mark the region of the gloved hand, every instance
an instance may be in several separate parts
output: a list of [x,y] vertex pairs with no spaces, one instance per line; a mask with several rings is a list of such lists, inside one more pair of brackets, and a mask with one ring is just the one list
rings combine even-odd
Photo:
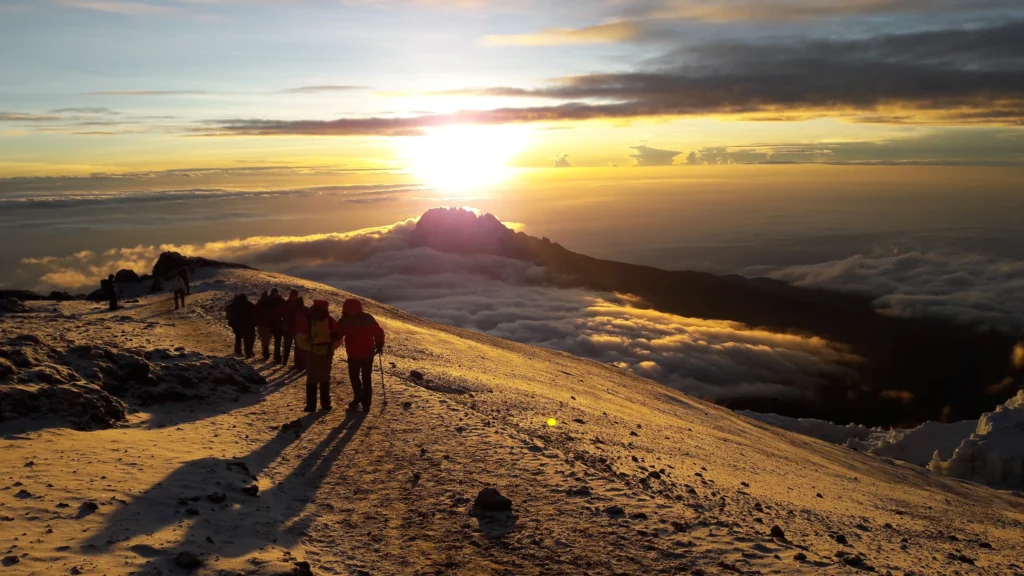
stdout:
[[383,354],[384,346],[382,343],[378,343],[375,347],[375,354],[377,355],[381,355]]

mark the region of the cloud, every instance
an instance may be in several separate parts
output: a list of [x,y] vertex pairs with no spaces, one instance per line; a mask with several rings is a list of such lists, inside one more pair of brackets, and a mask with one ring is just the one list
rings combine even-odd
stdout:
[[173,9],[171,7],[160,5],[137,2],[118,1],[108,0],[59,0],[59,4],[69,7],[79,9],[126,15],[149,15],[165,13]]
[[964,12],[1021,8],[1016,0],[832,0],[826,1],[802,0],[660,0],[648,15],[656,19],[687,19],[717,22],[758,21],[797,21],[846,16],[913,13]]
[[173,96],[196,95],[203,95],[209,93],[202,91],[176,90],[109,90],[107,91],[97,91],[86,93],[86,95],[93,96]]
[[49,114],[75,114],[98,115],[120,115],[120,113],[108,108],[100,107],[73,107],[69,108],[62,108],[49,111]]
[[[495,87],[455,91],[467,95],[544,98],[575,102],[564,110],[564,120],[699,115],[726,115],[755,120],[789,121],[832,116],[864,121],[955,125],[966,124],[1020,125],[1024,118],[1024,58],[1024,19],[993,27],[949,29],[844,39],[802,39],[786,38],[756,42],[716,41],[684,46],[652,62],[646,70],[581,75],[562,78],[548,86],[534,89]],[[557,111],[543,107],[502,111],[509,121],[550,121]]]
[[574,166],[568,160],[569,156],[568,154],[564,154],[556,157],[555,156],[554,165],[555,168],[570,168]]
[[481,40],[481,44],[491,46],[556,46],[616,43],[631,40],[640,36],[641,28],[638,23],[626,21],[618,21],[580,28],[560,28],[543,30],[537,33],[508,35],[486,35]]
[[858,360],[823,339],[758,330],[733,322],[685,318],[644,308],[636,297],[556,287],[550,271],[527,262],[486,254],[461,255],[438,252],[411,241],[415,223],[411,221],[348,234],[328,234],[303,237],[257,237],[187,246],[142,246],[22,261],[22,267],[35,266],[48,286],[66,289],[83,282],[92,285],[111,271],[121,268],[147,271],[161,250],[170,250],[248,264],[330,284],[434,320],[517,341],[563,350],[624,368],[694,394],[722,399],[759,397],[813,399],[816,387],[845,382],[854,376],[848,366]]
[[1024,262],[967,252],[915,252],[905,254],[873,257],[859,255],[837,261],[775,269],[765,268],[749,269],[747,273],[759,273],[800,286],[815,287],[866,294],[876,297],[874,305],[880,312],[896,316],[945,318],[965,325],[1014,333],[1024,333]]
[[636,166],[668,166],[673,165],[675,157],[681,154],[681,152],[654,148],[643,145],[630,147],[636,152],[628,156],[635,161]]
[[322,93],[345,92],[364,90],[367,88],[363,86],[347,85],[320,85],[318,86],[306,86],[281,90],[278,94],[317,94]]

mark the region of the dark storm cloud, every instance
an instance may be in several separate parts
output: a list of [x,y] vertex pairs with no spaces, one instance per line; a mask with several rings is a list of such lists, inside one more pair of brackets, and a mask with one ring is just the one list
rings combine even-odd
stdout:
[[564,77],[550,86],[534,89],[496,87],[459,91],[468,95],[545,98],[570,102],[547,106],[519,107],[396,118],[358,118],[327,121],[296,121],[257,119],[229,119],[209,122],[197,132],[210,135],[369,135],[402,136],[420,134],[429,127],[453,124],[496,124],[646,117],[722,114],[769,120],[798,120],[810,117],[837,116],[876,122],[961,124],[979,123],[1017,125],[1024,119],[1024,21],[1015,21],[998,27],[941,30],[850,39],[790,39],[759,43],[718,42],[687,46],[655,60],[649,70]]

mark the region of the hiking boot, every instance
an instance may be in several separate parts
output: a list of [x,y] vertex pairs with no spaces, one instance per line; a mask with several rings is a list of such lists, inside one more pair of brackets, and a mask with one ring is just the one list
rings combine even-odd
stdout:
[[332,406],[331,405],[327,405],[322,407],[322,411],[329,412],[332,410]]
[[316,411],[316,407],[308,405],[304,407],[303,411],[309,413],[314,412]]

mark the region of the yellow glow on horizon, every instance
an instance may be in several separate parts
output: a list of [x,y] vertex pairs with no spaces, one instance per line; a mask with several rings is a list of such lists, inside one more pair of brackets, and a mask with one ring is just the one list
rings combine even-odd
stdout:
[[529,128],[521,126],[451,126],[431,130],[427,136],[401,138],[396,147],[403,163],[411,174],[430,187],[445,193],[462,194],[483,189],[500,183],[510,178],[515,171],[510,165],[513,158],[527,147],[530,132]]

